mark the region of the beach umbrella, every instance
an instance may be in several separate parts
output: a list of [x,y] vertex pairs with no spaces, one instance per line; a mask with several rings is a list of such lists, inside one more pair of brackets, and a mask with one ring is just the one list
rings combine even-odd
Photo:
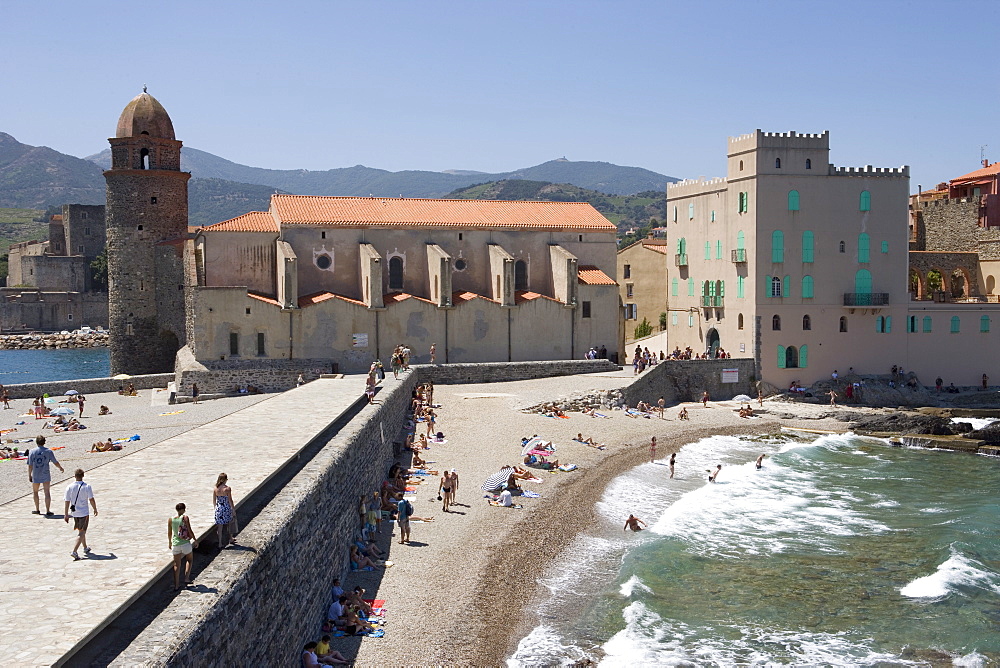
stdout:
[[123,373],[121,373],[112,377],[112,379],[117,380],[125,380],[130,379],[133,377],[131,375]]
[[69,390],[65,392],[65,396],[69,396],[78,395],[79,393],[78,391],[74,390]]
[[528,454],[533,450],[541,450],[554,451],[551,442],[536,437],[529,440],[522,449],[521,455],[524,456]]
[[745,402],[749,402],[753,400],[750,396],[744,394],[740,394],[733,397],[732,401]]
[[492,491],[500,488],[506,486],[508,480],[510,476],[514,471],[513,467],[505,466],[499,471],[488,477],[481,487],[482,491]]
[[66,407],[61,407],[51,410],[49,415],[59,415],[66,416],[74,414],[74,410],[70,408]]

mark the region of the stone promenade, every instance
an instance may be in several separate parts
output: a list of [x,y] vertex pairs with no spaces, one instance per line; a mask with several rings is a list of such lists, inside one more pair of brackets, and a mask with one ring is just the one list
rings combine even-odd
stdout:
[[51,665],[98,632],[170,568],[172,561],[165,528],[177,502],[186,502],[195,531],[200,535],[213,529],[212,490],[219,472],[226,471],[238,505],[303,447],[364,397],[364,376],[341,379],[320,379],[88,471],[85,480],[93,486],[100,515],[91,518],[88,542],[95,553],[88,559],[73,561],[70,554],[75,534],[62,519],[63,495],[68,482],[53,487],[54,520],[30,514],[30,501],[20,497],[0,507],[0,526],[4,527],[0,555],[0,606],[6,623],[0,629],[0,655],[5,665],[30,666]]

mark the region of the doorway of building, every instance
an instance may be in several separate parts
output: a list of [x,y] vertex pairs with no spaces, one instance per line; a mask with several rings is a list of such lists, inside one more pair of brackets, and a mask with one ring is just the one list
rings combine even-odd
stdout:
[[707,337],[707,345],[709,354],[714,357],[717,350],[720,346],[720,336],[718,332],[715,328],[709,330]]

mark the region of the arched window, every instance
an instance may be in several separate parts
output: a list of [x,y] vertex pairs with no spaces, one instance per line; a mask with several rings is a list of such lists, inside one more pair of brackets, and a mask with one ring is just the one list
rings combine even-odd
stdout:
[[980,317],[980,333],[988,333],[990,330],[990,318],[987,314]]
[[140,164],[138,168],[142,170],[149,169],[149,150],[143,147],[140,151]]
[[877,333],[884,333],[884,316],[877,316],[875,323],[875,328]]
[[846,251],[846,246],[844,241],[840,241],[839,244],[839,252],[841,253],[845,253]]
[[679,282],[677,278],[673,278],[671,282],[671,295],[676,297],[678,294],[679,286]]
[[871,273],[867,270],[863,269],[856,272],[855,281],[855,293],[867,295],[872,293],[872,278]]
[[922,324],[922,328],[924,333],[932,333],[932,319],[930,315],[924,316]]
[[695,207],[694,203],[689,203],[689,208],[688,212],[689,220],[693,220],[694,218]]
[[866,233],[861,233],[858,238],[858,263],[870,263],[870,236]]
[[672,210],[672,218],[673,222],[677,222],[678,214],[677,206],[674,206]]
[[784,249],[783,238],[783,232],[779,230],[775,230],[772,234],[772,263],[779,263],[783,262]]
[[782,297],[782,283],[780,277],[775,276],[770,278],[771,288],[771,297]]
[[802,345],[799,349],[799,361],[798,359],[799,368],[806,368],[808,361],[808,349],[807,345]]
[[839,331],[843,333],[848,332],[848,322],[846,316],[841,316],[839,324]]
[[781,162],[780,158],[776,158],[775,161],[775,167],[776,169],[780,169],[781,167]]
[[803,231],[802,236],[802,263],[810,263],[814,262],[814,233],[811,231]]
[[401,291],[404,286],[404,266],[402,257],[395,256],[389,259],[389,289]]
[[787,346],[785,353],[785,368],[798,368],[798,350],[793,346]]
[[715,304],[717,306],[722,306],[722,302],[725,295],[725,288],[724,281],[720,280],[716,282],[715,288],[715,292],[717,296],[718,300]]
[[909,333],[913,333],[917,331],[917,316],[909,316],[907,319],[907,330]]
[[869,212],[871,209],[871,195],[869,191],[865,190],[860,193],[859,204],[859,210],[863,212]]
[[887,316],[885,317],[885,321],[884,332],[887,333],[891,333],[892,325],[892,320],[891,316]]
[[744,163],[743,160],[740,160],[739,163],[739,170],[742,171],[743,171],[744,167]]
[[772,318],[772,331],[781,331],[781,319],[779,315],[775,314]]
[[749,193],[745,191],[739,193],[738,204],[739,209],[738,213],[747,213],[749,209]]
[[807,314],[808,315],[803,315],[802,320],[802,327],[803,331],[811,331],[811,317]]
[[951,327],[951,333],[960,333],[960,316],[953,316],[950,321]]
[[805,168],[807,169],[811,169],[811,159],[809,159],[807,158],[805,162]]
[[788,195],[787,202],[789,211],[800,211],[800,198],[798,190],[789,190]]
[[881,253],[886,254],[889,252],[888,243],[888,241],[884,240],[881,243]]
[[738,326],[738,330],[743,330],[744,328],[744,318],[742,313],[738,314],[738,320],[737,322]]
[[524,260],[517,260],[514,267],[515,290],[528,290],[528,282],[527,265]]
[[814,285],[812,276],[807,275],[803,276],[801,285],[802,293],[802,298],[814,298]]

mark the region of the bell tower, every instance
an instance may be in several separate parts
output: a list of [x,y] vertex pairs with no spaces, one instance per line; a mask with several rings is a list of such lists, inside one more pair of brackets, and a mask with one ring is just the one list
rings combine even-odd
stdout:
[[128,103],[119,119],[115,137],[110,139],[113,166],[104,173],[107,185],[106,219],[108,264],[111,373],[145,374],[173,371],[175,353],[185,342],[185,312],[183,254],[188,222],[188,173],[180,171],[181,142],[176,140],[171,120],[162,105],[146,92],[145,86],[143,92]]

